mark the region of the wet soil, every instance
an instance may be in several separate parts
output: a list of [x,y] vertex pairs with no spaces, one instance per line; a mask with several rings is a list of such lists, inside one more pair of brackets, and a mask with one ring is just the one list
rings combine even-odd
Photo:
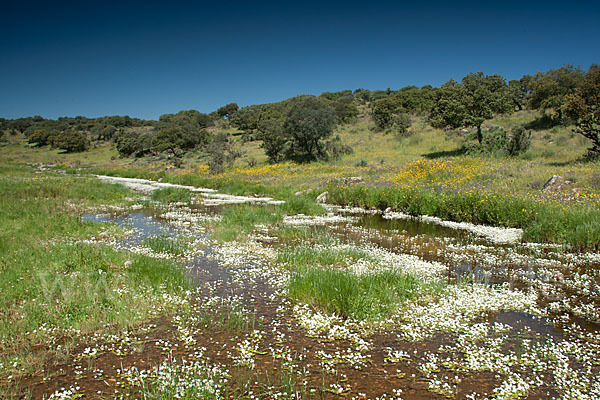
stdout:
[[[286,298],[265,279],[248,273],[255,265],[224,266],[216,260],[209,247],[186,266],[198,288],[197,303],[201,304],[204,297],[210,296],[228,299],[237,296],[243,299],[244,307],[252,311],[255,319],[253,326],[264,332],[255,353],[253,366],[235,366],[236,344],[251,336],[252,329],[233,329],[214,323],[192,325],[194,345],[181,340],[172,315],[164,315],[136,329],[121,347],[109,342],[87,342],[83,340],[72,348],[66,360],[51,359],[41,373],[23,378],[17,382],[21,395],[37,399],[47,398],[56,390],[77,384],[84,398],[103,399],[129,395],[135,398],[140,394],[126,387],[121,372],[135,367],[139,370],[154,368],[166,359],[178,361],[191,358],[197,349],[205,347],[204,360],[213,364],[225,366],[231,374],[232,388],[228,398],[249,398],[252,393],[258,398],[273,398],[272,387],[278,387],[289,364],[286,359],[296,366],[296,387],[301,398],[379,398],[386,393],[388,399],[399,388],[403,399],[467,398],[473,393],[489,397],[500,383],[499,375],[488,371],[462,372],[441,367],[431,374],[450,383],[451,392],[436,393],[428,386],[432,378],[417,367],[443,346],[453,346],[458,335],[436,333],[428,340],[413,342],[401,340],[393,327],[370,335],[364,362],[338,361],[324,366],[324,356],[355,351],[351,342],[310,336],[298,323]],[[332,224],[312,228],[328,230],[345,242],[358,244],[366,243],[399,252],[417,255],[422,259],[440,262],[449,266],[448,277],[451,281],[470,280],[496,286],[508,282],[515,288],[529,288],[539,282],[545,282],[557,288],[552,294],[540,291],[540,307],[551,302],[554,296],[564,296],[599,306],[596,280],[591,281],[589,290],[582,293],[555,278],[573,272],[561,267],[539,267],[534,258],[540,254],[550,261],[557,257],[550,252],[535,253],[527,263],[510,262],[499,258],[497,262],[486,262],[477,251],[470,257],[455,258],[458,247],[468,254],[468,246],[488,246],[493,254],[503,254],[505,246],[495,246],[466,232],[416,221],[385,220],[379,216],[367,215],[351,223]],[[540,338],[560,341],[565,337],[564,325],[578,323],[583,332],[598,333],[599,327],[596,322],[570,315],[555,320],[552,315],[543,318],[520,312],[506,311],[483,316],[479,322],[499,323],[512,327],[503,345],[508,350],[517,346],[525,331],[534,341]],[[121,243],[124,247],[135,246],[149,237],[159,234],[174,236],[182,234],[182,230],[169,224],[152,210],[141,210],[135,212],[111,215],[87,215],[82,217],[85,221],[109,222],[133,229],[134,233]],[[529,392],[527,399],[543,399],[559,396],[550,380],[546,378],[543,385]],[[391,363],[386,357],[388,347],[407,353],[411,358]],[[88,347],[109,349],[89,358],[84,355]],[[517,254],[531,256],[531,249],[516,246],[510,249]],[[579,267],[582,273],[597,269],[598,264]],[[332,384],[342,388],[340,394],[332,393]],[[560,275],[548,273],[547,268],[558,268]],[[460,359],[460,351],[448,356]],[[205,209],[200,208],[194,211],[206,213]]]

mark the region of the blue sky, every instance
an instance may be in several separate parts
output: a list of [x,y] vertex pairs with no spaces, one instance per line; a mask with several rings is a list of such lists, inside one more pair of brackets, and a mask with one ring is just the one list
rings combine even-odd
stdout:
[[297,95],[358,88],[381,89],[430,84],[437,87],[451,78],[458,80],[469,72],[499,73],[508,79],[518,79],[524,74],[555,68],[567,63],[587,68],[593,63],[600,63],[600,6],[597,2],[501,1],[490,3],[469,1],[433,2],[326,1],[278,2],[243,1],[183,2],[148,1],[138,2],[31,2],[24,0],[3,6],[3,17],[0,26],[0,117],[9,118],[37,115],[45,117],[123,115],[148,119],[185,109],[209,112],[229,102],[237,102],[240,106],[277,101]]

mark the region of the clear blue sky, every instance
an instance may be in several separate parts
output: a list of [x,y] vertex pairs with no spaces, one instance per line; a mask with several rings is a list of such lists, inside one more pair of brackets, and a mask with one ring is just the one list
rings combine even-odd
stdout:
[[123,115],[155,120],[161,114],[187,109],[209,112],[229,102],[237,102],[240,106],[277,101],[297,95],[359,88],[380,89],[429,84],[438,86],[451,78],[458,79],[470,72],[498,73],[509,79],[518,79],[524,74],[547,70],[568,63],[587,68],[593,63],[600,63],[600,3],[592,1],[463,1],[429,2],[328,1],[268,2],[253,1],[171,2],[164,1],[34,2],[23,0],[3,3],[0,30],[0,117],[9,118],[37,115],[45,117]]

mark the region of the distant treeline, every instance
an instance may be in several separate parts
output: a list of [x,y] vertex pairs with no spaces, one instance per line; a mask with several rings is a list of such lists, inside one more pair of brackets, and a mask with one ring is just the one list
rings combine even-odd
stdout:
[[[486,75],[480,72],[467,74],[460,82],[451,80],[438,88],[428,85],[421,87],[409,86],[396,90],[374,90],[362,89],[324,92],[319,96],[298,96],[275,103],[247,106],[240,109],[236,103],[228,104],[207,115],[194,110],[162,115],[158,121],[143,120],[126,116],[110,116],[98,118],[66,117],[50,120],[38,116],[8,120],[0,118],[0,137],[7,132],[24,134],[32,146],[52,146],[70,152],[87,150],[91,141],[114,141],[121,156],[141,156],[152,153],[166,152],[176,157],[189,150],[200,149],[211,155],[211,169],[220,170],[237,155],[229,144],[227,135],[210,133],[210,127],[233,127],[241,131],[244,140],[262,140],[262,145],[271,163],[284,160],[307,161],[337,157],[352,150],[332,135],[334,126],[356,122],[360,115],[371,115],[375,130],[393,131],[403,135],[411,126],[411,115],[422,115],[434,127],[445,129],[473,128],[479,148],[487,146],[482,124],[495,115],[526,109],[541,111],[538,123],[550,126],[558,124],[576,124],[575,130],[592,141],[592,152],[600,152],[598,125],[599,67],[593,64],[588,71],[569,65],[559,68],[524,76],[519,80],[508,81],[500,75]],[[527,142],[526,133],[521,129],[506,135]]]

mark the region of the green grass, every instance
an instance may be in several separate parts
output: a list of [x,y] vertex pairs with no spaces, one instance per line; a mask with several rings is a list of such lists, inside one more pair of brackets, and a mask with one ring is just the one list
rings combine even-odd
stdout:
[[[4,366],[18,363],[16,368],[31,372],[41,365],[46,354],[33,351],[33,346],[53,340],[58,337],[75,339],[86,333],[113,331],[134,326],[150,316],[156,305],[164,304],[161,293],[182,293],[189,285],[184,270],[174,263],[114,250],[108,246],[79,243],[75,241],[98,235],[103,226],[89,222],[83,222],[71,209],[95,205],[120,203],[132,193],[118,185],[105,184],[86,178],[48,174],[34,174],[27,170],[3,166],[0,170],[0,305],[0,361]],[[15,373],[8,368],[0,375]],[[132,261],[131,266],[125,267],[125,261]]]
[[291,276],[287,288],[288,296],[293,300],[310,305],[325,312],[335,314],[345,318],[363,319],[372,321],[385,317],[395,311],[408,299],[412,298],[421,291],[426,291],[433,288],[426,287],[412,275],[392,270],[375,271],[359,275],[346,269],[347,266],[360,260],[374,262],[378,261],[367,252],[359,248],[333,246],[337,243],[334,238],[328,235],[317,234],[311,237],[311,244],[281,247],[278,251],[275,263],[291,271]]
[[189,249],[188,243],[184,239],[180,238],[171,238],[166,235],[158,235],[147,238],[141,243],[147,246],[155,252],[160,253],[165,253],[170,254],[176,256],[182,255]]
[[279,225],[276,231],[276,235],[281,243],[287,243],[290,245],[294,245],[298,243],[304,244],[307,242],[311,242],[318,243],[322,245],[332,245],[336,243],[334,235],[322,227],[316,226],[305,226],[283,225]]
[[600,210],[593,207],[568,208],[551,202],[543,203],[537,201],[499,195],[489,195],[477,192],[456,192],[436,191],[420,188],[384,188],[334,184],[329,186],[328,201],[343,205],[350,205],[368,208],[374,207],[384,210],[388,207],[414,215],[425,215],[436,216],[448,220],[505,227],[515,227],[524,229],[524,240],[540,242],[551,242],[568,244],[573,250],[589,250],[594,251],[600,249]]
[[335,243],[328,241],[329,237],[322,237],[320,241],[319,245],[304,245],[279,248],[275,262],[282,265],[291,270],[303,265],[318,265],[323,267],[334,266],[346,266],[353,262],[363,259],[374,261],[368,253],[362,250],[350,247],[346,248],[342,248],[330,247]]
[[180,188],[166,188],[162,189],[158,189],[152,193],[151,199],[155,201],[168,204],[169,203],[174,203],[179,202],[186,203],[190,203],[192,199],[192,195],[190,191],[186,189]]
[[262,206],[246,204],[228,206],[224,208],[221,214],[221,220],[213,226],[212,237],[221,242],[237,240],[243,240],[254,230],[257,225],[267,225],[272,226],[277,224],[283,219],[283,214],[279,211],[277,207],[269,206]]
[[228,377],[226,373],[211,368],[203,362],[193,361],[183,365],[170,358],[154,369],[149,371],[145,374],[139,374],[136,370],[132,372],[131,380],[133,384],[128,389],[130,397],[135,398],[170,400],[178,399],[185,400],[218,400],[223,398],[224,392],[227,388]]
[[326,312],[335,314],[345,318],[351,318],[373,320],[387,316],[398,308],[402,303],[416,295],[417,290],[420,286],[419,282],[413,276],[396,271],[385,271],[359,275],[344,270],[330,269],[312,266],[298,267],[292,274],[287,288],[289,297],[295,300],[321,309]]
[[303,214],[308,215],[322,215],[326,213],[326,210],[319,204],[315,203],[314,198],[303,196],[290,196],[286,198],[285,203],[279,206],[280,210],[284,212],[289,215]]
[[[259,160],[256,170],[231,170],[215,176],[198,173],[196,167],[203,162],[200,153],[190,153],[184,158],[186,169],[166,170],[169,162],[156,157],[137,159],[113,159],[115,154],[111,144],[101,144],[88,153],[60,154],[49,148],[30,149],[19,135],[9,137],[9,143],[0,148],[0,161],[41,162],[55,161],[72,172],[79,172],[80,166],[91,172],[128,177],[145,178],[189,185],[215,188],[230,194],[257,194],[287,201],[279,210],[287,214],[319,214],[325,211],[312,201],[332,179],[347,176],[362,176],[366,185],[395,188],[407,179],[405,168],[411,163],[425,159],[435,162],[451,161],[452,168],[432,168],[431,175],[410,183],[415,193],[410,193],[408,202],[381,198],[378,191],[369,189],[368,199],[358,199],[346,192],[340,202],[378,207],[386,203],[406,212],[435,215],[458,221],[477,222],[501,226],[518,226],[524,229],[528,240],[555,241],[568,244],[574,249],[596,249],[598,233],[596,211],[600,203],[600,183],[598,163],[585,162],[582,158],[589,144],[585,138],[572,132],[573,127],[543,125],[540,113],[526,110],[506,116],[499,116],[485,122],[484,129],[496,125],[509,130],[521,125],[531,126],[532,132],[532,148],[518,158],[477,158],[460,156],[460,150],[469,135],[458,132],[446,132],[430,127],[424,117],[414,117],[409,137],[399,138],[392,133],[374,132],[368,113],[360,116],[358,123],[341,125],[335,129],[344,143],[353,146],[354,152],[337,160],[302,165],[272,166],[266,164],[259,141],[244,143],[242,149],[252,149],[252,158]],[[541,193],[541,186],[553,175],[559,175],[575,183],[555,198]],[[477,205],[477,192],[501,198],[481,206]],[[521,209],[538,211],[536,219],[522,215]],[[229,228],[222,239],[231,241],[235,236],[235,230]],[[293,196],[296,191],[309,188],[313,190],[304,196]],[[236,133],[224,125],[213,129]],[[564,206],[581,211],[561,212]],[[177,201],[177,197],[166,196],[165,201]],[[354,166],[363,159],[367,167]],[[236,166],[246,168],[242,159]],[[471,165],[461,170],[460,164]],[[585,226],[575,226],[581,220]],[[556,227],[558,220],[564,227]],[[524,203],[520,199],[533,200]],[[538,205],[540,197],[544,204]]]
[[211,329],[223,330],[238,335],[244,333],[251,332],[262,323],[256,319],[256,312],[251,312],[238,304],[233,304],[227,305],[221,304],[221,305],[204,308],[200,313],[198,318],[201,326]]

